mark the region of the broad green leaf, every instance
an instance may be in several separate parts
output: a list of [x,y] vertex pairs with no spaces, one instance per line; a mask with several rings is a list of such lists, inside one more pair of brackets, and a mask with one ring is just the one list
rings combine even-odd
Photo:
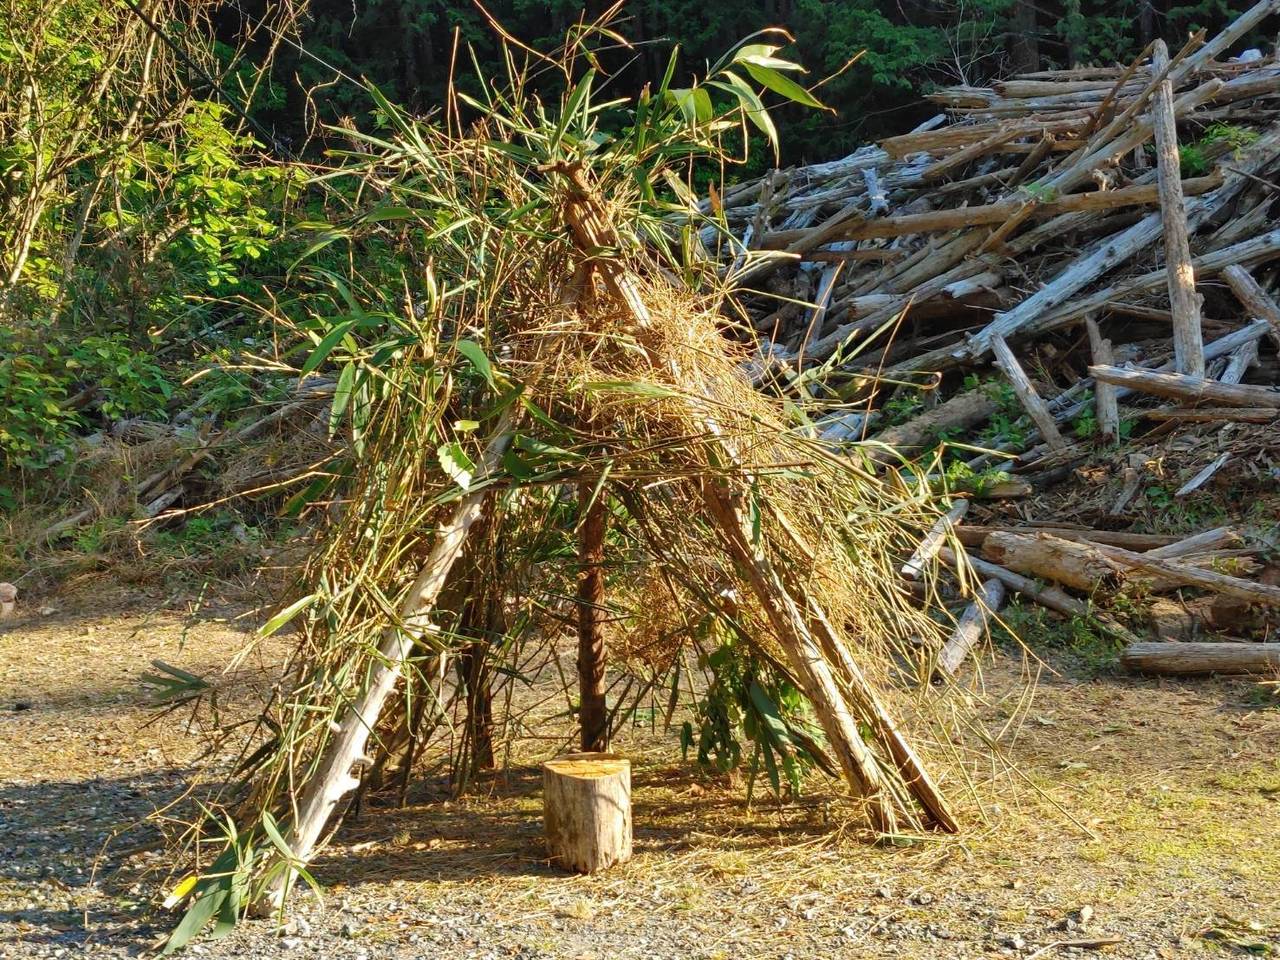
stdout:
[[800,72],[804,72],[804,68],[800,64],[773,56],[781,47],[764,44],[748,44],[740,48],[735,54],[733,59],[734,63],[750,64],[771,69]]
[[331,438],[335,435],[340,424],[342,415],[346,408],[351,397],[355,376],[356,368],[354,363],[349,363],[343,367],[336,386],[330,412],[328,430]]
[[439,461],[444,471],[464,492],[469,490],[475,471],[475,465],[461,445],[456,442],[440,445],[437,450]]
[[467,340],[460,340],[455,345],[456,350],[465,357],[490,386],[494,386],[495,381],[492,366],[482,347],[473,341]]
[[298,614],[317,599],[318,594],[312,593],[293,602],[273,616],[263,626],[260,631],[261,636],[270,636],[287,624]]
[[825,106],[800,85],[772,68],[760,66],[746,61],[743,66],[751,76],[763,86],[796,103],[819,109],[825,109]]
[[320,341],[308,357],[301,370],[301,377],[314,372],[327,358],[340,341],[356,327],[365,317],[357,316],[340,322],[331,329]]
[[165,943],[162,954],[169,955],[183,948],[209,924],[222,907],[229,894],[229,877],[225,885],[220,883],[204,890],[188,909]]
[[587,71],[568,98],[547,149],[549,153],[553,153],[558,147],[569,125],[573,120],[584,100],[589,95],[596,72],[593,67]]

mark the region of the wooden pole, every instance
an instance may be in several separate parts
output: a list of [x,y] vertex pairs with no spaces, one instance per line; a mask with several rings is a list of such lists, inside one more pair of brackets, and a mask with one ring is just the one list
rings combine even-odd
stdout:
[[[1020,593],[1042,606],[1072,618],[1089,616],[1089,604],[1067,594],[1059,588],[1042,584],[999,565],[968,554],[965,562],[977,575],[990,579],[998,579],[1007,587]],[[958,563],[955,555],[947,546],[939,549],[939,556],[946,562],[954,566]]]
[[[1185,205],[1182,189],[1172,82],[1166,78],[1157,88],[1152,104],[1166,265],[1168,269],[1168,288],[1172,315],[1176,371],[1191,376],[1204,377],[1205,365],[1201,324],[1201,299],[1195,289],[1195,275],[1191,260]],[[1152,68],[1155,73],[1167,69],[1169,62],[1168,50],[1162,39],[1153,43]]]
[[[436,533],[432,549],[400,606],[398,622],[387,627],[362,693],[349,705],[306,783],[289,831],[289,849],[297,864],[305,864],[313,855],[325,828],[342,797],[360,784],[351,773],[352,766],[367,761],[364,748],[419,636],[430,627],[430,615],[456,561],[461,555],[471,529],[483,513],[486,491],[480,490],[465,495]],[[488,443],[481,463],[484,474],[496,470],[511,437],[511,417],[504,413]],[[263,915],[281,906],[296,876],[296,869],[281,870],[253,909]]]
[[923,572],[925,564],[936,555],[946,536],[952,529],[966,514],[971,501],[965,497],[956,501],[947,512],[934,523],[910,558],[900,570],[900,575],[909,580],[917,580]]
[[993,578],[983,583],[977,597],[966,609],[959,620],[953,633],[939,654],[937,665],[939,671],[947,676],[953,676],[967,657],[970,651],[987,631],[990,615],[999,609],[1005,599],[1005,586],[1000,580]]
[[1203,401],[1233,406],[1280,408],[1280,388],[1272,386],[1229,384],[1182,375],[1104,365],[1089,366],[1089,374],[1097,380],[1136,391],[1190,402]]
[[602,752],[608,749],[609,733],[605,689],[606,648],[603,633],[604,607],[604,569],[607,514],[604,492],[594,483],[585,481],[579,484],[579,521],[577,610],[578,614],[578,644],[577,665],[580,698],[579,715],[581,748],[585,752]]

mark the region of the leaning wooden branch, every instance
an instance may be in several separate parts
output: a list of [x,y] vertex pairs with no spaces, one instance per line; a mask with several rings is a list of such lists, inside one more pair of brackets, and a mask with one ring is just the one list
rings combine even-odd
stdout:
[[1005,595],[1005,585],[1000,579],[992,578],[983,583],[976,598],[966,609],[958,621],[954,631],[938,655],[937,669],[948,676],[955,674],[970,652],[987,631],[990,617],[1002,605]]
[[[348,707],[336,731],[326,745],[296,807],[288,838],[295,864],[279,873],[254,909],[262,915],[279,907],[297,875],[293,866],[308,863],[341,798],[360,784],[350,770],[365,757],[366,745],[387,700],[401,676],[403,664],[419,638],[431,628],[430,615],[453,566],[461,555],[469,532],[481,515],[487,491],[479,489],[464,496],[435,533],[430,553],[400,605],[397,621],[385,629],[377,657],[358,697]],[[512,421],[509,413],[504,414],[494,429],[481,462],[482,475],[495,472],[510,441]]]
[[934,523],[910,558],[902,567],[900,573],[906,580],[916,580],[922,575],[925,566],[937,553],[949,532],[957,525],[967,512],[970,503],[969,499],[959,499],[948,511]]
[[1049,412],[1044,402],[1002,336],[994,335],[991,342],[997,364],[1007,378],[1012,389],[1050,447],[1061,450],[1069,446],[1058,429],[1053,416]]
[[1252,316],[1266,321],[1270,325],[1269,338],[1280,349],[1280,307],[1257,282],[1246,268],[1239,264],[1232,264],[1224,269],[1221,274],[1235,295],[1246,308]]

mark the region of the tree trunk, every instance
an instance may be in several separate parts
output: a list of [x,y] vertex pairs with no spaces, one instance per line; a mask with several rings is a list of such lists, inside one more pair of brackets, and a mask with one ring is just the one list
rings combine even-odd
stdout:
[[471,759],[470,766],[472,771],[489,770],[494,768],[492,702],[491,680],[486,653],[489,644],[483,640],[466,644],[460,656],[462,676],[466,691],[466,717],[465,734],[470,746]]
[[607,522],[606,505],[603,491],[597,491],[594,483],[584,482],[579,485],[579,538],[578,627],[579,639],[577,665],[579,680],[581,745],[584,752],[600,752],[608,749],[608,715],[605,698],[605,675],[606,653],[603,635],[604,604],[604,551]]
[[1011,13],[1009,44],[1010,63],[1013,74],[1034,73],[1040,69],[1040,62],[1036,16],[1036,8],[1030,0],[1016,0]]

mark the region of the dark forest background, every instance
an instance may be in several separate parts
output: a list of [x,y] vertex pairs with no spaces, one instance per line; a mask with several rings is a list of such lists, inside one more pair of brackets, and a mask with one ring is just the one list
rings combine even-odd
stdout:
[[[615,57],[616,81],[624,94],[661,79],[672,45],[678,45],[680,70],[695,74],[745,36],[766,26],[784,26],[796,39],[787,55],[809,66],[811,82],[834,73],[861,52],[860,60],[821,89],[821,97],[838,111],[835,117],[792,108],[779,115],[785,159],[794,162],[827,160],[867,140],[900,131],[937,111],[920,96],[940,84],[983,84],[998,76],[1078,64],[1129,61],[1153,38],[1163,35],[1175,49],[1197,28],[1214,32],[1247,5],[1217,0],[1173,4],[1164,0],[957,0],[953,2],[885,0],[629,0],[621,29],[637,47]],[[370,105],[358,89],[337,79],[335,69],[374,81],[393,100],[422,113],[442,102],[456,30],[485,68],[499,69],[494,34],[470,0],[312,0],[296,26],[301,49],[285,45],[277,52],[271,94],[257,112],[278,136],[298,143],[318,121],[330,123],[345,117],[359,124]],[[514,35],[536,47],[550,49],[578,17],[596,15],[607,5],[596,0],[493,0],[485,6]],[[265,15],[264,0],[239,0],[224,8],[221,29],[235,35]]]

